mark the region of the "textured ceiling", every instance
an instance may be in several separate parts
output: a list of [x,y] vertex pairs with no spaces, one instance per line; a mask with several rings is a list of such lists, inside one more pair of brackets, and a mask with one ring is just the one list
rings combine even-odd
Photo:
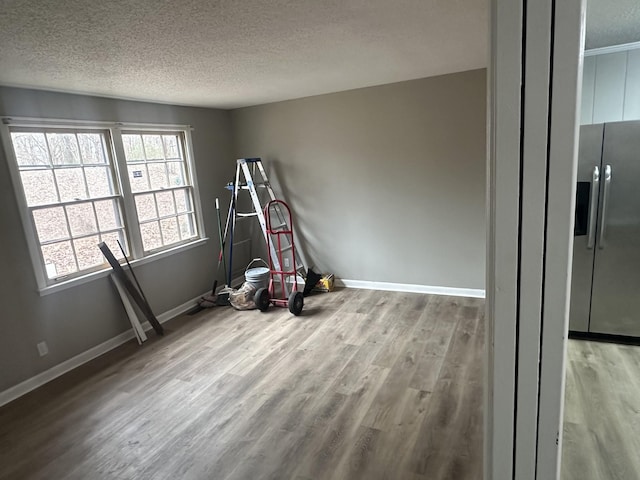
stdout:
[[586,49],[590,49],[614,45],[636,42],[640,41],[640,0],[587,0]]
[[63,0],[48,1],[0,0],[0,84],[50,89],[182,104],[231,108],[387,83],[483,67],[487,64],[488,12],[486,0],[142,0],[117,0],[113,1]]
[[[190,105],[233,108],[479,68],[486,66],[488,37],[488,0],[102,0],[0,0],[0,85],[21,86]],[[588,0],[587,49],[640,40],[640,0]]]

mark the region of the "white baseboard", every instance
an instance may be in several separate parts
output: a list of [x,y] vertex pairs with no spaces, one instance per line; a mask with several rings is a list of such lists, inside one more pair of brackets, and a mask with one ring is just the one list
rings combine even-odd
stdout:
[[[64,374],[121,345],[135,337],[134,330],[130,329],[122,333],[65,361],[52,367],[47,370],[16,385],[0,393],[0,406],[4,405]],[[159,322],[163,323],[187,311],[196,306],[201,297],[201,295],[156,316]],[[151,326],[147,321],[142,324],[145,331],[151,330]]]
[[395,291],[413,293],[418,293],[455,296],[478,298],[485,298],[485,290],[479,289],[462,288],[435,286],[412,284],[407,284],[384,282],[378,282],[357,280],[341,279],[335,279],[335,285],[350,288],[365,289],[387,291]]
[[[130,329],[55,366],[0,393],[0,407],[64,374],[119,346],[135,337],[134,331]],[[396,283],[341,279],[336,279],[335,285],[350,288],[432,294],[480,298],[485,298],[485,291],[478,289],[458,288]],[[197,305],[201,295],[156,316],[159,322],[163,323],[189,310]],[[151,330],[151,325],[145,321],[142,325],[145,331]],[[245,281],[243,277],[234,278],[234,284],[239,284]],[[205,295],[211,293],[206,291]]]

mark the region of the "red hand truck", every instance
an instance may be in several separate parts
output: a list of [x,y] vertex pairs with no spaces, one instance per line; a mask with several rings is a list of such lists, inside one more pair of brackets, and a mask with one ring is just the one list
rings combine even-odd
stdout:
[[[302,311],[304,303],[303,293],[298,291],[297,270],[292,218],[290,208],[283,200],[272,200],[264,208],[264,213],[267,235],[267,249],[269,253],[270,280],[268,288],[261,288],[257,290],[254,300],[258,309],[263,312],[267,310],[270,304],[282,307],[288,306],[290,312],[298,316]],[[275,227],[272,227],[272,215],[281,218],[285,211],[289,220]],[[287,251],[287,259],[291,261],[291,266],[289,270],[284,269],[285,262],[284,251],[285,247]],[[293,277],[291,293],[288,294],[287,282]],[[279,283],[280,297],[276,296],[276,283]],[[271,252],[275,252],[277,259],[272,258]]]

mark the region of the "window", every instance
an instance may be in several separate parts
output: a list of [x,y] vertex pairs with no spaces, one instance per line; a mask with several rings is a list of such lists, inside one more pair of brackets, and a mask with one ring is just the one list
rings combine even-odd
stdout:
[[197,233],[193,207],[192,192],[186,181],[186,167],[180,133],[169,133],[159,134],[122,132],[122,138],[131,188],[135,202],[144,250],[148,252],[194,238]]
[[118,241],[128,256],[138,259],[190,243],[202,237],[201,222],[195,200],[196,194],[187,128],[144,127],[85,125],[34,125],[32,121],[11,122],[2,133],[10,143],[9,160],[20,203],[40,288],[90,274],[108,266],[97,244],[105,242],[117,258],[123,258]]

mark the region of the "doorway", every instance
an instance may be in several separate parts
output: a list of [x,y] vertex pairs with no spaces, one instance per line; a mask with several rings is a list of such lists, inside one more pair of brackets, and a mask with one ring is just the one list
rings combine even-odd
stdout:
[[586,42],[582,85],[578,164],[569,331],[566,367],[566,386],[563,429],[564,434],[561,479],[636,478],[640,469],[640,438],[637,433],[640,427],[640,326],[640,193],[637,188],[640,177],[640,141],[640,32],[637,28],[640,12],[636,2],[587,0]]

